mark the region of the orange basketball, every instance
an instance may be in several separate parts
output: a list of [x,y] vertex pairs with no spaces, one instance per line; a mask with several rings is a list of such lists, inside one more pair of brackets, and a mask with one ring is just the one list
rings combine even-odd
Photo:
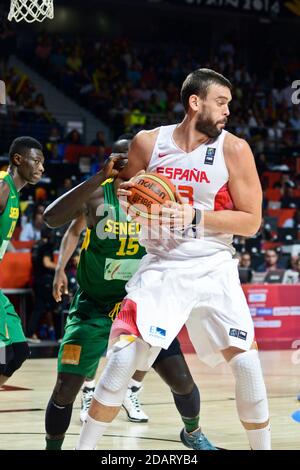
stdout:
[[129,213],[134,216],[139,216],[148,219],[157,219],[160,210],[160,206],[167,201],[176,201],[175,194],[176,188],[169,179],[156,173],[146,173],[139,176],[134,179],[135,187],[129,189],[133,193],[127,198],[127,202],[130,204]]

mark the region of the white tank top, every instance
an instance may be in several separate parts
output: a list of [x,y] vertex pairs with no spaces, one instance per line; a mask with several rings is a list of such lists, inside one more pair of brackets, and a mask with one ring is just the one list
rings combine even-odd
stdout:
[[[168,177],[172,182],[185,203],[189,203],[196,208],[206,210],[216,210],[233,209],[233,203],[228,190],[228,182],[229,174],[224,160],[223,147],[224,139],[227,131],[223,130],[217,138],[201,145],[191,152],[185,152],[177,146],[173,139],[173,133],[177,125],[161,126],[158,135],[147,170]],[[233,234],[223,234],[213,232],[204,228],[200,238],[195,238],[188,236],[175,241],[165,240],[161,237],[154,239],[146,235],[145,229],[142,228],[141,242],[146,248],[148,253],[156,254],[165,257],[178,259],[212,255],[219,251],[229,251],[234,254],[232,244]]]

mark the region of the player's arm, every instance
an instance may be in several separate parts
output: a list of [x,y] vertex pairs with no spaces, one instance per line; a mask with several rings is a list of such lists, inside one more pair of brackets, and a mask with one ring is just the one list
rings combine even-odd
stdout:
[[71,221],[84,213],[86,205],[92,195],[97,189],[107,178],[116,176],[118,172],[115,168],[115,164],[119,161],[120,157],[118,156],[110,157],[102,170],[84,182],[78,185],[51,203],[46,209],[44,213],[44,219],[47,225],[52,228],[57,228]]
[[82,232],[86,227],[86,222],[85,217],[82,215],[73,220],[64,235],[60,244],[58,260],[57,264],[55,268],[55,276],[53,282],[53,289],[52,293],[54,298],[57,302],[61,301],[62,294],[68,294],[68,282],[67,277],[65,273],[65,268],[69,260],[78,246],[79,239]]
[[227,141],[224,146],[224,155],[229,174],[228,188],[234,205],[234,210],[208,211],[204,211],[204,227],[217,232],[228,233],[244,236],[252,236],[257,232],[261,224],[262,210],[262,191],[260,181],[257,172],[253,154],[247,142],[234,136],[229,135]]
[[252,152],[247,142],[229,134],[225,139],[224,146],[224,155],[229,174],[229,180],[228,184],[229,190],[234,206],[234,210],[206,211],[195,211],[192,207],[187,204],[179,204],[171,202],[166,202],[165,216],[168,216],[167,222],[171,220],[172,225],[180,227],[187,226],[192,222],[200,225],[206,229],[222,233],[230,233],[243,236],[252,236],[257,232],[261,224],[262,200],[262,191]]
[[0,214],[3,213],[6,207],[9,195],[10,190],[9,186],[6,182],[6,181],[1,180],[3,181],[0,181]]
[[120,187],[123,188],[123,192],[121,189],[118,191],[118,195],[127,195],[126,190],[134,185],[128,181],[138,173],[146,170],[150,161],[153,150],[158,133],[158,128],[150,131],[140,131],[134,138],[131,143],[128,154],[128,160],[127,164],[118,175],[116,182],[116,187]]

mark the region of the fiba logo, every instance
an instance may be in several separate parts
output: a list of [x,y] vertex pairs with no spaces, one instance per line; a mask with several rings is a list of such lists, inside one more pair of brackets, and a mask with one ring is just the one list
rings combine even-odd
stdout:
[[292,84],[292,88],[297,90],[295,91],[294,91],[291,98],[294,105],[296,105],[300,104],[300,80],[295,80]]
[[296,349],[297,350],[293,351],[291,358],[292,364],[297,365],[299,365],[300,363],[300,340],[298,339],[296,340],[294,340],[292,344],[292,349]]

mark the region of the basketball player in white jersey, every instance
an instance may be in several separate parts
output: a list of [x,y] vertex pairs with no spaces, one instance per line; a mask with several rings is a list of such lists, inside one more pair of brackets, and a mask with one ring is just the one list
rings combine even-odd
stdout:
[[[164,226],[170,216],[173,224],[171,233],[182,234],[173,240],[144,238],[143,242],[148,252],[137,271],[126,287],[128,293],[111,331],[111,346],[109,360],[97,386],[89,414],[78,441],[77,449],[93,449],[109,424],[117,414],[124,398],[129,378],[136,369],[147,369],[161,348],[167,348],[185,323],[190,337],[200,359],[212,366],[226,359],[236,380],[236,404],[239,417],[246,431],[251,450],[271,449],[267,395],[255,341],[253,323],[239,280],[232,242],[233,235],[250,236],[256,233],[261,223],[262,192],[252,152],[245,141],[224,130],[229,114],[229,104],[231,100],[231,84],[225,77],[209,69],[199,69],[189,75],[183,83],[181,97],[186,113],[182,123],[139,133],[132,142],[128,164],[120,175],[124,182],[120,186],[119,195],[128,195],[134,183],[127,181],[143,169],[167,176],[176,185],[181,203],[166,203],[160,223]],[[183,431],[180,436],[183,443],[189,447],[194,436]],[[201,440],[201,429],[197,435]]]

